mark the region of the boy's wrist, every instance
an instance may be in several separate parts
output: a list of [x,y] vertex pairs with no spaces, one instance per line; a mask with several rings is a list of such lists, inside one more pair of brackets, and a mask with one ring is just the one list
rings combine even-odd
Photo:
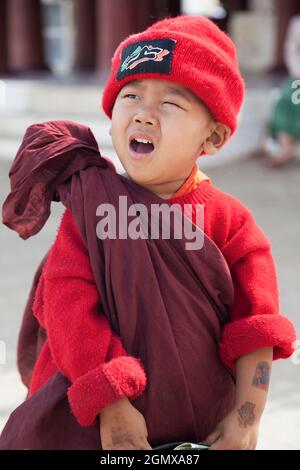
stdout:
[[248,422],[254,424],[259,422],[262,416],[264,410],[264,406],[254,400],[250,398],[249,399],[237,400],[235,403],[232,411],[237,413],[241,424]]
[[114,413],[119,410],[122,409],[130,404],[131,404],[128,398],[129,397],[124,397],[117,400],[113,403],[103,408],[99,414],[99,416],[102,416],[110,413]]

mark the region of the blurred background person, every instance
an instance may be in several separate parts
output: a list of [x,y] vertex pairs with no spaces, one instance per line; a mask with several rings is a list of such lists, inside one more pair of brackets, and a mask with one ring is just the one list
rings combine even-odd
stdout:
[[293,98],[293,94],[295,94],[295,89],[294,82],[299,79],[298,88],[300,85],[300,14],[293,17],[290,21],[284,46],[284,59],[288,72],[288,76],[284,81],[280,90],[280,95],[273,108],[272,113],[266,127],[267,131],[267,135],[262,149],[268,158],[267,162],[269,166],[281,166],[286,164],[295,157],[295,144],[300,141],[300,103],[297,104]]

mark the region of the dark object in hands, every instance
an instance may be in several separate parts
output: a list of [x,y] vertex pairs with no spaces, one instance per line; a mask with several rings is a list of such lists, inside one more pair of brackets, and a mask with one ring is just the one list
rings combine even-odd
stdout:
[[210,446],[202,443],[181,442],[172,442],[174,443],[169,443],[158,446],[153,448],[153,450],[163,450],[167,449],[172,450],[188,450],[192,449],[197,450],[208,450]]

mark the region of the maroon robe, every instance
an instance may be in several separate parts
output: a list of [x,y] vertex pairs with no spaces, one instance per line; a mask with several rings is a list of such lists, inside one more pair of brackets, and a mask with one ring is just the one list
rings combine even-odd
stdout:
[[[53,121],[34,125],[28,128],[10,171],[11,191],[3,206],[3,222],[25,239],[39,232],[49,216],[51,201],[61,201],[71,212],[88,250],[92,269],[104,312],[115,332],[119,334],[128,353],[141,359],[146,371],[148,382],[145,392],[132,403],[144,415],[147,425],[149,442],[152,447],[175,441],[188,441],[199,442],[205,438],[231,409],[235,398],[235,378],[219,359],[218,348],[222,327],[230,320],[229,311],[233,301],[233,284],[228,266],[218,247],[204,234],[204,248],[196,250],[186,250],[186,238],[154,239],[99,239],[95,227],[100,220],[95,211],[100,204],[109,203],[115,207],[118,221],[119,196],[127,196],[127,205],[142,202],[148,209],[150,227],[151,204],[162,204],[167,202],[123,176],[116,173],[108,161],[101,157],[93,134],[87,127],[68,121]],[[13,412],[0,437],[0,449],[101,449],[98,426],[81,427],[70,412],[66,392],[71,383],[58,372],[36,393]],[[32,304],[35,290],[46,255],[36,273],[25,311],[18,345],[18,366],[23,382],[29,387],[32,369],[46,334],[39,326],[32,315]],[[174,223],[171,217],[171,234]]]

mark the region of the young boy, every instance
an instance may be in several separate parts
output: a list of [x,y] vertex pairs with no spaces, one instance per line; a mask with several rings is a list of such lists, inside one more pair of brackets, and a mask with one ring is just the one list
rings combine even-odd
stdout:
[[[230,310],[230,321],[224,326],[220,343],[216,346],[222,363],[235,376],[235,396],[230,410],[225,417],[220,414],[218,424],[206,435],[200,434],[213,450],[226,449],[256,449],[260,420],[266,403],[272,360],[289,357],[292,353],[295,334],[291,321],[279,314],[278,286],[270,243],[247,208],[235,198],[215,187],[210,178],[199,170],[196,163],[198,156],[216,154],[234,133],[244,94],[244,83],[238,68],[235,48],[229,37],[207,19],[200,17],[180,16],[160,21],[141,33],[130,36],[120,44],[112,60],[112,71],[104,89],[103,108],[111,120],[110,132],[115,150],[126,171],[126,178],[172,204],[193,205],[192,219],[194,223],[196,204],[204,204],[204,231],[222,253],[230,270],[234,291],[234,300]],[[34,314],[47,332],[47,338],[35,366],[30,387],[31,397],[59,370],[72,381],[68,396],[72,411],[82,426],[94,424],[95,416],[100,415],[100,436],[102,449],[151,449],[146,420],[131,401],[143,394],[146,387],[154,386],[139,359],[128,355],[117,335],[111,332],[107,319],[99,313],[99,296],[94,282],[87,250],[74,223],[71,212],[67,210],[63,217],[56,240],[51,250],[35,296]],[[204,414],[203,423],[197,422],[198,429],[206,429]],[[178,397],[178,414],[181,405]]]

